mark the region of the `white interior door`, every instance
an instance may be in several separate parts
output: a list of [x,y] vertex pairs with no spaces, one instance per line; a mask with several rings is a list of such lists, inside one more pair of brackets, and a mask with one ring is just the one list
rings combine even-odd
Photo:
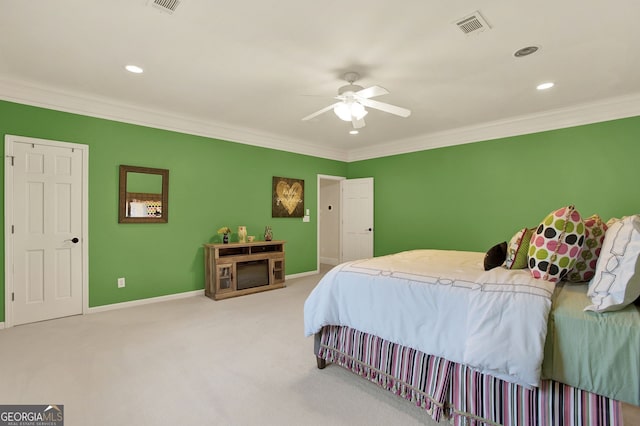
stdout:
[[86,268],[86,215],[83,210],[86,187],[86,146],[37,139],[6,136],[5,149],[8,160],[5,185],[5,207],[7,226],[9,232],[7,250],[8,258],[6,287],[6,321],[9,326],[79,314],[83,312],[83,291]]
[[341,262],[373,257],[373,211],[374,205],[373,182],[373,178],[361,178],[359,179],[351,179],[340,181],[342,198],[341,202],[342,212],[341,251]]

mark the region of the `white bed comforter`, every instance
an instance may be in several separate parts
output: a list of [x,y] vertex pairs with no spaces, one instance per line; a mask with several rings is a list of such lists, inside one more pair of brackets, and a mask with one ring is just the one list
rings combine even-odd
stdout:
[[309,337],[326,325],[347,326],[426,353],[471,366],[482,372],[529,387],[539,385],[545,339],[554,283],[533,278],[527,270],[508,270],[501,267],[488,271],[483,270],[484,253],[435,250],[414,250],[386,256],[344,263],[334,268],[324,276],[306,300],[304,307],[305,335]]

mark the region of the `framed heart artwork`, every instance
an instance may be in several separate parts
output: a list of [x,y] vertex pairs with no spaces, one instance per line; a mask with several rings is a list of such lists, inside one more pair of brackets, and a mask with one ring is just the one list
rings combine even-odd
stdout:
[[279,177],[274,176],[272,182],[272,217],[303,217],[304,213],[304,180]]

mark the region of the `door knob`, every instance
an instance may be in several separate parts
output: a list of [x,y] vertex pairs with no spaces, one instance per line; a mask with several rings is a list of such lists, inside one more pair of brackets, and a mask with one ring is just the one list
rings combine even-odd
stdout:
[[76,237],[74,237],[74,238],[66,240],[65,241],[65,242],[70,241],[75,244],[79,242],[79,239]]

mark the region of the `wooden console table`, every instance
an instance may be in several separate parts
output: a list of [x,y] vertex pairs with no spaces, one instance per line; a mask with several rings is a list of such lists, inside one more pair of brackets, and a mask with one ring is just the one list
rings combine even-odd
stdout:
[[285,287],[285,241],[261,241],[249,243],[210,244],[204,244],[205,260],[205,295],[217,300]]

